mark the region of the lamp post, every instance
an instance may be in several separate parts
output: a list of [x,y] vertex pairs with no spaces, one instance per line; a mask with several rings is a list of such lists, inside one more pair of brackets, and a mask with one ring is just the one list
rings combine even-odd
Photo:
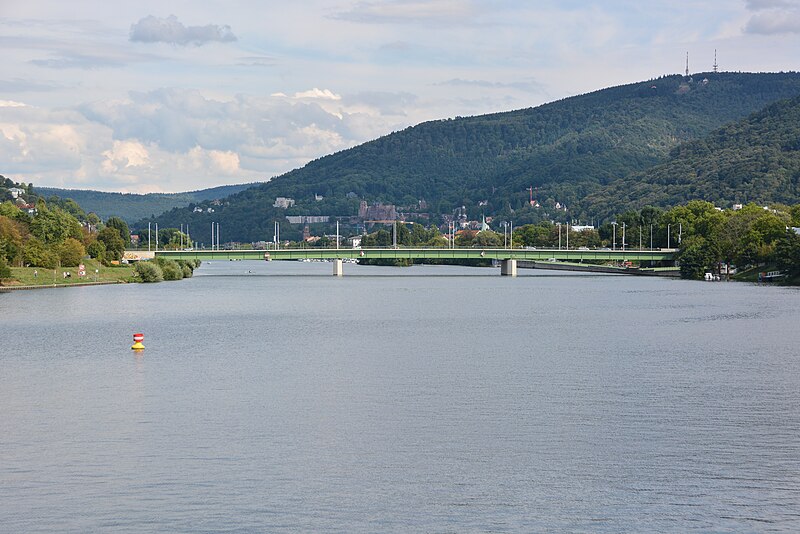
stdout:
[[626,232],[626,224],[624,221],[623,223],[622,246],[623,253],[625,250],[626,242],[625,244],[626,235],[625,230]]
[[613,227],[613,233],[612,250],[616,251],[616,229],[617,223],[616,221],[611,223]]
[[561,236],[561,223],[557,221],[556,225],[558,229],[558,250],[561,250],[562,243]]

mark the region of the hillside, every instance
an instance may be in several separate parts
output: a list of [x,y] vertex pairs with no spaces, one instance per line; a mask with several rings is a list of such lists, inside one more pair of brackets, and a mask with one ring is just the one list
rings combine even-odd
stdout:
[[[291,213],[270,207],[279,195],[298,200],[291,214],[354,215],[359,199],[411,206],[424,199],[434,220],[464,204],[471,218],[479,218],[481,213],[513,218],[520,223],[558,216],[552,208],[556,201],[573,208],[560,216],[587,219],[595,214],[580,209],[578,202],[611,182],[667,161],[671,150],[683,142],[697,139],[730,122],[741,119],[775,101],[800,95],[800,74],[701,73],[689,80],[677,75],[597,91],[529,109],[488,115],[428,122],[322,158],[230,198],[212,216],[228,228],[228,239],[247,241],[272,238],[272,220]],[[192,228],[205,228],[210,214],[194,214],[187,210],[174,210],[157,218],[162,226],[192,223]],[[527,206],[528,187],[536,188],[534,195],[544,206],[536,211]],[[325,201],[314,202],[314,194],[324,195]]]
[[743,120],[724,126],[702,139],[684,143],[673,149],[667,162],[616,181],[585,200],[587,209],[606,215],[611,214],[603,207],[614,203],[622,210],[648,205],[663,207],[684,203],[692,199],[702,199],[728,208],[733,203],[776,203],[795,204],[800,202],[800,97],[775,103]]
[[255,184],[224,185],[202,190],[178,193],[163,193],[137,194],[104,192],[89,190],[76,190],[42,187],[35,187],[36,193],[46,198],[54,195],[64,199],[70,198],[76,202],[88,212],[95,212],[103,221],[111,216],[119,216],[127,222],[132,223],[143,218],[152,217],[177,207],[184,207],[194,203],[223,198],[234,194],[253,186]]

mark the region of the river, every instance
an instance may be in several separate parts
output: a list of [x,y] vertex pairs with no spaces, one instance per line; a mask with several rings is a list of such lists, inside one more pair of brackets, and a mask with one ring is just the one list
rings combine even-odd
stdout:
[[[0,294],[0,532],[235,532],[336,531],[340,532],[701,531],[800,531],[800,293],[797,289],[651,278],[520,270],[519,278],[499,277],[499,269],[431,266],[392,268],[346,265],[344,278],[331,277],[331,264],[287,262],[220,262],[201,265],[192,279],[171,283],[37,290]],[[145,351],[136,355],[130,348],[134,332],[143,332]]]

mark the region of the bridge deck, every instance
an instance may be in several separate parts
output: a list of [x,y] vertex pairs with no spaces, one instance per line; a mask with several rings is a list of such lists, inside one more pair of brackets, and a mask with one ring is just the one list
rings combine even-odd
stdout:
[[487,259],[506,260],[609,261],[671,261],[675,259],[676,249],[647,250],[623,250],[529,249],[463,248],[371,248],[355,249],[307,248],[303,249],[258,250],[203,250],[157,251],[156,256],[174,259],[196,259],[204,261],[217,260],[265,260],[340,259]]

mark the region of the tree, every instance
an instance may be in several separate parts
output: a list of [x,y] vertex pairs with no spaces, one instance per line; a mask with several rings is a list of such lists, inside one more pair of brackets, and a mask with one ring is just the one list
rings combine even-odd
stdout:
[[699,279],[703,277],[704,273],[708,271],[715,262],[715,258],[713,252],[706,241],[702,236],[691,236],[683,241],[679,257],[681,277],[689,279]]
[[790,231],[785,234],[781,239],[777,240],[774,253],[775,262],[779,268],[786,271],[789,276],[800,276],[800,235]]
[[79,265],[86,253],[86,252],[81,242],[73,238],[67,238],[59,248],[60,258],[61,265],[65,267],[74,267]]
[[126,247],[130,241],[130,231],[128,225],[122,219],[118,217],[112,216],[105,223],[107,228],[113,228],[117,230]]
[[105,244],[101,241],[95,240],[91,241],[87,247],[87,252],[91,258],[99,258],[105,253],[106,249]]
[[31,237],[25,245],[22,253],[24,264],[35,267],[54,268],[59,264],[59,256],[56,254],[40,240],[35,237]]
[[51,245],[61,243],[68,237],[72,237],[78,239],[82,238],[82,233],[80,223],[70,214],[56,207],[49,208],[44,201],[40,201],[37,205],[37,215],[33,219],[30,225],[31,233],[46,245]]
[[118,261],[121,259],[124,252],[126,243],[122,239],[118,230],[118,229],[111,227],[106,227],[98,233],[97,240],[103,243],[106,249],[104,255],[106,260],[111,261]]
[[4,279],[11,278],[11,271],[9,267],[4,258],[0,256],[0,280]]
[[23,246],[24,238],[27,234],[27,230],[20,223],[0,214],[0,258],[4,258],[7,262],[12,263],[20,254]]

